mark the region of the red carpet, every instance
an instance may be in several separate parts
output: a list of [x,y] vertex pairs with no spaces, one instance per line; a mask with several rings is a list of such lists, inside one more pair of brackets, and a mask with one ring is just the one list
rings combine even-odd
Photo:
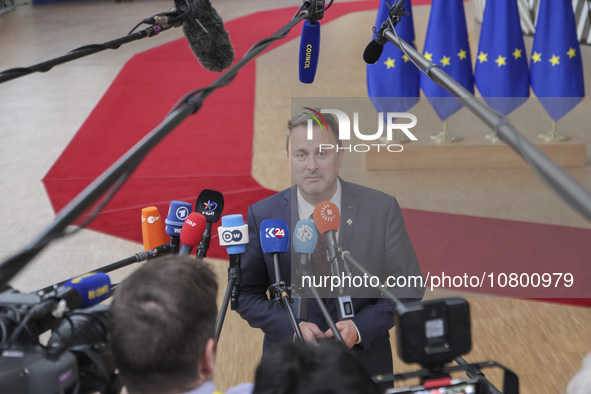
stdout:
[[[251,176],[253,123],[255,90],[255,62],[242,69],[231,85],[218,90],[206,100],[202,109],[183,123],[150,153],[119,192],[89,227],[94,230],[141,243],[140,211],[143,207],[156,205],[165,217],[171,200],[181,200],[193,203],[202,189],[214,189],[223,193],[225,200],[224,214],[246,213],[247,206],[273,193],[259,185]],[[425,274],[457,276],[470,275],[524,273],[573,273],[574,285],[570,288],[538,288],[532,293],[506,287],[481,288],[477,291],[509,296],[542,297],[589,297],[584,285],[591,282],[587,266],[591,252],[591,230],[410,210],[405,210],[405,220]],[[206,86],[220,75],[202,69],[183,38],[137,55],[127,63],[79,131],[43,180],[54,209],[58,211],[148,132],[160,123],[179,98],[192,89]],[[294,8],[259,13],[227,22],[226,26],[239,59],[256,42],[274,33],[294,15]],[[351,12],[377,8],[378,1],[335,4],[325,15],[325,23]],[[208,256],[226,258],[226,253],[214,237]],[[287,39],[274,44],[272,48],[299,37],[302,28],[296,26]],[[569,298],[561,301],[590,306],[589,300],[574,300]],[[414,6],[431,2],[414,0]]]

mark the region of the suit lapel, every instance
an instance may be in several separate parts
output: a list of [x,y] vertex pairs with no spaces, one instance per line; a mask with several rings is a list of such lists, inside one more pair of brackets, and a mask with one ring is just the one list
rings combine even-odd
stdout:
[[340,180],[342,189],[341,204],[341,218],[339,230],[339,245],[340,245],[346,248],[350,243],[352,236],[357,214],[359,210],[359,202],[356,194],[352,189],[349,183],[342,180]]

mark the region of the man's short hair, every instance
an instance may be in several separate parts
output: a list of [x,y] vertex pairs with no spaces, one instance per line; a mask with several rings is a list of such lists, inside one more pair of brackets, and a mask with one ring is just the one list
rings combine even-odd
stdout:
[[199,377],[199,362],[204,353],[208,339],[213,338],[217,313],[216,297],[218,288],[215,275],[203,262],[184,256],[166,256],[149,261],[133,273],[116,289],[110,311],[110,346],[123,382],[131,392],[151,393],[190,390]]
[[381,393],[376,383],[374,383],[369,374],[348,348],[334,340],[323,340],[318,346],[303,342],[286,342],[277,345],[264,354],[256,371],[253,394],[377,394]]
[[[312,111],[304,111],[295,114],[287,123],[286,138],[286,151],[290,150],[289,149],[289,143],[291,132],[295,127],[303,125],[307,127],[308,121],[309,120],[316,122],[311,115]],[[332,133],[339,147],[343,144],[339,138],[339,125],[337,117],[331,113],[321,114]],[[312,108],[315,112],[320,112],[320,108]]]

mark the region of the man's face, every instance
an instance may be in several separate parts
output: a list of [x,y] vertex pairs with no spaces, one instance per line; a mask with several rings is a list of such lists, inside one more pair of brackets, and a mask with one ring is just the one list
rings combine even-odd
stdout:
[[[293,181],[297,184],[303,197],[310,203],[314,205],[331,199],[337,189],[337,180],[339,169],[342,165],[343,151],[337,152],[336,148],[337,144],[332,131],[322,130],[317,126],[313,126],[313,139],[307,140],[307,126],[301,125],[292,129],[288,146],[287,156]],[[332,145],[332,148],[327,148],[327,145]]]

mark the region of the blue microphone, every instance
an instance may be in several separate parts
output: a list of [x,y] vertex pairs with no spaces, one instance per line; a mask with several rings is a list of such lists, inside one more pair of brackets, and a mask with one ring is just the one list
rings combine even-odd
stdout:
[[312,23],[306,19],[303,24],[302,33],[300,42],[299,63],[299,78],[300,82],[310,84],[314,81],[318,63],[320,44],[320,25],[317,21]]
[[85,308],[98,304],[110,296],[111,282],[107,273],[97,272],[82,275],[71,279],[64,283],[63,287],[75,289],[80,296],[82,304],[81,306]]
[[[298,254],[300,259],[300,263],[296,269],[296,275],[300,277],[309,273],[308,263],[310,254],[314,252],[318,239],[318,231],[312,219],[304,219],[298,221],[294,229],[293,238],[293,251]],[[292,284],[292,298],[294,302],[294,311],[297,318],[305,320],[307,318],[308,300],[300,294],[301,287]],[[292,283],[302,283],[299,279],[295,281],[292,278]]]
[[[236,310],[238,306],[238,298],[240,294],[241,274],[241,253],[245,253],[246,245],[249,241],[248,227],[244,222],[242,214],[225,215],[221,219],[221,225],[218,229],[218,235],[220,246],[225,246],[226,250],[229,255],[228,286],[232,285],[230,298],[232,310]],[[216,338],[219,338],[219,333],[221,330],[221,321],[223,321],[223,314],[216,330]],[[222,309],[224,314],[227,307],[227,302],[225,297]]]
[[165,220],[166,225],[165,230],[166,234],[170,235],[171,253],[178,254],[180,245],[180,235],[183,224],[186,219],[192,211],[192,205],[189,203],[181,201],[171,201],[167,217]]
[[286,222],[281,219],[268,219],[262,221],[260,228],[260,241],[262,249],[264,253],[275,254],[287,251],[289,246],[289,230]]

